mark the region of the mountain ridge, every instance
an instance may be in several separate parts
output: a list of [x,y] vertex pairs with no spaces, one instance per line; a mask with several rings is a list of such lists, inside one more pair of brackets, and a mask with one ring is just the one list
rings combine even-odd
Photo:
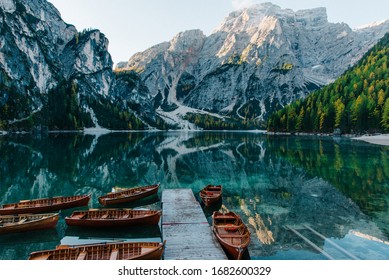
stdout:
[[151,129],[200,129],[205,128],[228,129],[256,128],[264,123],[270,113],[332,81],[358,60],[389,28],[389,21],[356,31],[344,24],[328,23],[325,7],[297,12],[268,3],[232,12],[209,37],[200,30],[191,30],[178,33],[171,41],[161,43],[131,57],[128,62],[118,64],[114,71],[111,57],[108,50],[108,39],[98,30],[77,31],[75,27],[63,21],[58,10],[50,3],[44,0],[31,1],[23,0],[0,0],[0,110],[0,130],[30,130],[34,128],[53,130],[78,130],[92,127],[116,130]]
[[[149,89],[157,107],[162,108],[174,104],[219,114],[223,118],[265,120],[271,111],[282,107],[294,100],[305,96],[314,89],[317,89],[333,81],[349,67],[355,64],[370,47],[389,30],[389,21],[372,27],[354,31],[344,23],[328,23],[326,8],[319,8],[294,12],[269,3],[265,3],[233,12],[208,36],[194,32],[194,37],[184,36],[190,34],[190,30],[180,34],[188,51],[190,47],[190,41],[202,42],[202,48],[191,49],[191,57],[177,69],[176,65],[179,58],[188,57],[188,54],[174,48],[172,42],[163,43],[163,49],[150,48],[131,57],[127,63],[119,63],[115,71],[131,70],[138,71],[141,79]],[[244,114],[248,110],[250,114]]]

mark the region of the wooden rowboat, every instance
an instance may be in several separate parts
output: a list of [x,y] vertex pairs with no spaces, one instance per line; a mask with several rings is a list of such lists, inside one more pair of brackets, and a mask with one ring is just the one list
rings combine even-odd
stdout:
[[95,209],[97,210],[77,211],[73,212],[71,216],[65,218],[67,225],[72,226],[95,227],[120,227],[125,226],[148,225],[155,225],[159,222],[161,215],[161,211],[157,210],[138,210],[122,209],[124,210],[116,209],[105,209],[101,210]]
[[222,186],[220,185],[217,186],[213,185],[208,185],[200,191],[199,195],[206,207],[208,207],[213,204],[220,200],[222,196]]
[[241,219],[236,213],[232,212],[224,213],[218,212],[214,212],[212,216],[213,223],[212,228],[215,235],[221,245],[228,255],[237,260],[241,259],[248,246],[250,242],[250,233],[248,229]]
[[73,246],[63,245],[57,246],[57,249],[41,251],[31,253],[28,259],[31,260],[160,260],[163,254],[165,242],[164,243],[158,242],[122,242],[118,243],[104,243],[88,245],[81,245]]
[[17,203],[5,204],[1,206],[0,211],[0,215],[18,214],[31,213],[31,214],[52,212],[60,210],[65,209],[83,206],[87,205],[90,199],[90,195],[78,195],[76,196],[62,196],[50,198],[45,198],[30,200],[24,200]]
[[99,203],[105,206],[110,205],[124,203],[132,202],[145,197],[150,196],[158,192],[158,187],[159,189],[160,184],[156,184],[154,185],[146,186],[134,188],[132,188],[125,190],[117,192],[112,192],[98,198]]
[[12,233],[43,229],[54,228],[59,220],[59,214],[55,213],[51,213],[49,214],[30,214],[12,215],[8,215],[0,216],[0,234],[7,233]]

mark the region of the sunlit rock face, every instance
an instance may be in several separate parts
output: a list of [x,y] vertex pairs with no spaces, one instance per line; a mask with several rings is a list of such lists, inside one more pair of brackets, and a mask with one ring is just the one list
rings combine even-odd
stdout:
[[[198,30],[184,31],[170,41],[154,46],[143,52],[135,54],[129,61],[118,64],[117,70],[133,70],[138,72],[157,104],[163,111],[167,104],[173,104],[179,107],[201,109],[208,112],[239,117],[246,117],[244,110],[250,105],[254,107],[255,115],[258,119],[265,119],[269,113],[292,101],[305,96],[311,91],[329,83],[335,79],[349,67],[357,62],[370,47],[389,30],[389,21],[353,30],[345,23],[329,23],[325,8],[297,11],[281,8],[269,2],[233,12],[208,37]],[[174,115],[182,114],[182,110],[175,110]]]

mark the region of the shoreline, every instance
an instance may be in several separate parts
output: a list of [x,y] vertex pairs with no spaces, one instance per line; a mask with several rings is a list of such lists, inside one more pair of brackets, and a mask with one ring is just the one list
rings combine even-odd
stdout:
[[300,136],[310,136],[341,137],[348,138],[354,140],[363,141],[372,144],[384,146],[389,146],[389,134],[367,135],[360,135],[360,136],[353,134],[343,134],[338,136],[333,134],[327,133],[306,133],[302,132],[300,133],[278,132],[267,132],[268,135],[282,135],[293,136],[291,135]]
[[357,140],[367,142],[371,144],[381,145],[384,146],[389,146],[389,134],[382,134],[380,135],[373,135],[375,136],[366,135],[352,138],[353,140]]
[[[275,132],[271,132],[264,130],[166,130],[165,132],[178,132],[182,131],[189,132],[238,132],[257,133],[269,135],[302,136],[330,136],[334,137],[335,135],[328,133],[303,133]],[[163,130],[111,130],[100,128],[89,128],[82,130],[63,130],[65,131],[58,130],[48,131],[48,134],[60,133],[81,133],[87,135],[98,135],[98,136],[106,134],[115,133],[142,132],[164,132]],[[365,135],[359,136],[351,134],[344,134],[339,136],[341,137],[349,138],[353,140],[363,141],[372,144],[384,146],[389,146],[389,134],[369,135]],[[0,130],[0,136],[4,136],[10,133],[9,132]],[[32,132],[26,132],[23,131],[19,132],[15,132],[10,134],[29,134]]]

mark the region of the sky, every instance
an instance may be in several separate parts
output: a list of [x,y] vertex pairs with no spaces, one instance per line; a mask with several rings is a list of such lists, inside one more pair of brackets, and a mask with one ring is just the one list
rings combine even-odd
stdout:
[[[48,0],[59,10],[64,21],[75,26],[80,31],[86,28],[98,29],[105,34],[109,41],[109,50],[115,64],[121,61],[126,61],[134,54],[162,42],[169,41],[180,32],[192,29],[201,29],[207,36],[216,28],[230,12],[255,4],[270,1],[250,0]],[[353,0],[272,0],[271,2],[283,8],[288,8],[294,11],[320,7],[326,7],[329,21],[334,23],[343,22],[353,28],[373,22],[389,19],[389,0],[371,0],[367,1]]]

